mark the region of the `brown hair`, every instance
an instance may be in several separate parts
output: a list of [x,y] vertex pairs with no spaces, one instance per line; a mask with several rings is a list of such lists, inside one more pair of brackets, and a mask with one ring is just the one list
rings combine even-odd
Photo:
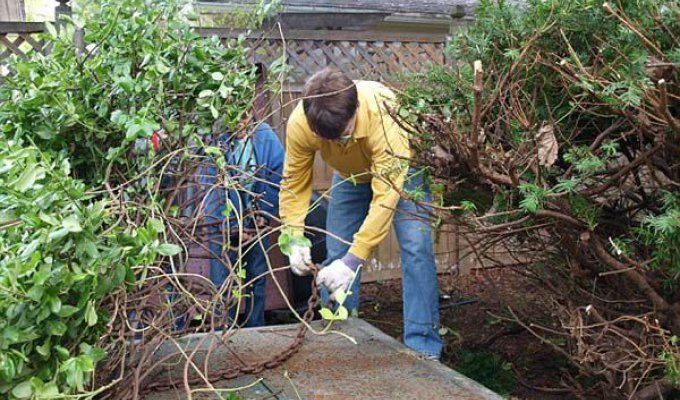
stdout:
[[340,71],[331,67],[327,67],[310,77],[303,88],[303,108],[310,128],[318,135],[324,138],[334,140],[339,138],[356,111],[358,104],[358,96],[356,87],[353,81]]

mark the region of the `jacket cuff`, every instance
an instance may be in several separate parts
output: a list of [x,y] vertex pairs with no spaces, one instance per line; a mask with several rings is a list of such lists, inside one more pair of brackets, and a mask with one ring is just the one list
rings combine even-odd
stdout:
[[352,254],[353,255],[359,259],[364,260],[368,260],[372,252],[372,249],[368,248],[364,245],[360,244],[355,244],[349,248],[348,254]]
[[362,259],[350,253],[347,253],[341,260],[342,262],[355,272],[359,269],[358,268],[364,264],[365,260]]

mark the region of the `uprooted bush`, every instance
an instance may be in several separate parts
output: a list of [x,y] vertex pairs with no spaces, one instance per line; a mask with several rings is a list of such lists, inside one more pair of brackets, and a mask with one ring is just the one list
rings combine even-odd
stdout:
[[[136,398],[144,390],[174,383],[160,379],[149,382],[150,374],[161,364],[152,360],[160,345],[192,329],[221,330],[228,336],[237,322],[227,321],[228,309],[240,306],[245,284],[240,260],[230,264],[224,253],[212,254],[233,271],[220,289],[203,278],[189,275],[183,267],[190,247],[205,247],[203,207],[194,207],[208,190],[239,190],[239,167],[225,165],[222,151],[211,138],[211,128],[217,119],[231,132],[246,128],[238,124],[253,102],[256,72],[240,42],[224,44],[217,38],[202,38],[180,16],[180,3],[154,0],[103,0],[84,5],[85,17],[80,27],[67,16],[59,27],[48,24],[45,36],[48,53],[11,61],[0,89],[0,315],[0,397],[12,399],[43,398]],[[190,368],[192,383],[211,381],[239,370],[204,371],[197,378]],[[228,244],[239,249],[245,240],[243,220],[259,215],[234,215],[238,238]],[[195,177],[207,168],[217,170],[204,188]],[[258,213],[256,206],[246,212]]]
[[402,107],[395,116],[413,133],[414,163],[427,168],[444,193],[443,220],[458,223],[469,247],[464,256],[476,256],[482,264],[511,262],[530,265],[529,272],[551,295],[546,301],[557,320],[525,322],[526,315],[510,315],[537,336],[561,339],[544,341],[572,361],[574,376],[565,378],[565,387],[580,396],[653,398],[678,388],[680,318],[680,4],[657,0],[608,2],[577,0],[531,1],[521,9],[490,1],[481,1],[474,26],[456,36],[448,49],[456,64],[411,77],[412,83],[402,94]]

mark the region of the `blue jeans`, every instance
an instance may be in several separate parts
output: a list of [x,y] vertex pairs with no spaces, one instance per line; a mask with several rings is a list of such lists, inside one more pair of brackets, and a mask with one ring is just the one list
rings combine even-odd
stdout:
[[[266,276],[262,276],[251,285],[245,288],[244,295],[250,295],[245,298],[245,314],[249,317],[244,325],[247,327],[265,326],[265,320],[264,316],[265,306]],[[244,250],[242,262],[246,270],[246,283],[252,280],[268,271],[267,264],[263,248],[268,248],[268,241],[264,238],[262,243],[256,243],[253,247],[248,246]],[[212,259],[210,262],[210,278],[214,285],[219,289],[228,277],[230,270],[220,260]],[[217,255],[221,254],[221,245],[211,242],[210,247],[211,251]],[[237,252],[229,251],[228,256],[232,267],[236,263],[238,256]],[[230,318],[234,319],[236,310],[234,306],[229,312]],[[225,298],[231,296],[231,293],[224,293]]]
[[[439,302],[438,283],[433,248],[432,234],[426,210],[410,201],[400,198],[393,221],[401,252],[402,281],[403,291],[404,341],[409,348],[428,356],[440,356],[442,348],[442,342],[439,333]],[[367,215],[373,195],[370,183],[356,184],[345,180],[336,173],[333,178],[326,230],[351,243],[354,235],[359,229]],[[326,239],[327,251],[326,265],[346,254],[350,246],[328,234]],[[344,304],[350,313],[358,313],[360,286],[360,276],[358,275]],[[414,190],[419,189],[425,191],[424,201],[430,202],[430,196],[421,174],[406,179],[404,190]],[[322,290],[322,302],[327,303],[328,295],[327,290]]]

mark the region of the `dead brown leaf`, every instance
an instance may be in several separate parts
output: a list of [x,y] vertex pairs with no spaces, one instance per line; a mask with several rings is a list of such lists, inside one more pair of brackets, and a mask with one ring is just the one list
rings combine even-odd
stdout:
[[557,158],[559,147],[557,140],[554,134],[554,128],[552,124],[544,123],[539,130],[537,137],[538,149],[538,157],[539,165],[549,167],[553,165]]

